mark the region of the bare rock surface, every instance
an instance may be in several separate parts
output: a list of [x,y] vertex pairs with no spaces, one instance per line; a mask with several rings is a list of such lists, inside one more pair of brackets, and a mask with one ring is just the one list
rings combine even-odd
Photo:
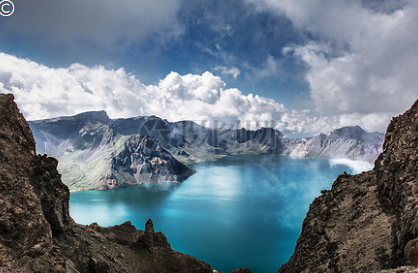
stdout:
[[0,95],[0,168],[0,265],[11,265],[17,260],[25,256],[37,255],[50,246],[52,239],[51,229],[42,212],[41,201],[36,195],[32,188],[31,181],[28,168],[36,157],[34,140],[29,128],[23,116],[19,112],[13,101],[13,96]]
[[[111,171],[114,177],[119,177],[118,180],[123,180],[126,185],[135,184],[131,181],[139,181],[155,183],[166,181],[173,182],[182,181],[196,172],[178,161],[154,139],[147,135],[143,136],[133,135],[125,142],[124,149],[116,156],[112,158]],[[104,189],[109,185],[103,185]]]
[[[356,175],[341,175],[336,179],[330,191],[323,191],[321,196],[314,200],[304,221],[301,234],[298,240],[294,253],[287,263],[279,269],[278,273],[297,272],[378,272],[384,269],[396,268],[402,266],[418,266],[418,218],[416,217],[418,209],[418,100],[406,113],[401,116],[394,118],[388,127],[383,147],[383,151],[377,159],[373,170]],[[404,269],[400,268],[385,272],[415,272],[414,269]]]

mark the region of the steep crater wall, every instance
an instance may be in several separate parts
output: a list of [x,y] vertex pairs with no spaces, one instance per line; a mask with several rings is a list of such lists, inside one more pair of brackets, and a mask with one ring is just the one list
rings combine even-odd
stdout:
[[340,175],[334,183],[330,191],[323,191],[321,196],[315,199],[311,205],[303,224],[302,231],[297,243],[294,253],[287,263],[279,269],[278,273],[297,272],[373,272],[405,265],[418,266],[418,221],[416,217],[418,210],[418,100],[406,113],[392,120],[388,127],[383,147],[383,151],[377,159],[373,170],[356,175]]

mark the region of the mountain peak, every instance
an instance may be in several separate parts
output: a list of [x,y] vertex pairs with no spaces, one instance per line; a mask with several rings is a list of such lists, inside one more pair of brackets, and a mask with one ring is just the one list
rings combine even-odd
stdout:
[[334,135],[340,136],[352,139],[356,139],[361,137],[365,134],[367,133],[367,132],[357,125],[358,126],[348,126],[333,130],[329,135],[331,136]]
[[93,111],[85,112],[75,115],[74,118],[89,121],[96,121],[101,123],[108,124],[111,120],[107,114],[104,110],[100,110],[102,111]]
[[102,111],[90,111],[81,113],[71,116],[63,116],[52,118],[37,120],[31,121],[28,123],[37,124],[55,123],[60,122],[97,122],[101,123],[106,124],[110,123],[111,120],[107,114],[104,110],[100,110]]

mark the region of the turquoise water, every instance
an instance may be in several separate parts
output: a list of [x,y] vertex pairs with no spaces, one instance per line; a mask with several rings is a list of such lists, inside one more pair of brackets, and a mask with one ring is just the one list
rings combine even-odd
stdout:
[[[82,224],[98,223],[103,226],[115,225],[130,220],[137,228],[144,229],[145,222],[150,218],[154,221],[155,229],[163,231],[175,250],[189,254],[211,264],[213,268],[225,273],[240,267],[248,267],[253,273],[276,272],[281,265],[286,262],[293,252],[298,237],[300,233],[302,223],[311,202],[324,189],[329,189],[337,176],[343,172],[354,173],[359,171],[341,163],[337,164],[325,159],[295,158],[275,155],[267,156],[244,155],[227,157],[216,161],[208,162],[193,166],[198,172],[182,183],[166,183],[154,185],[140,185],[127,188],[104,191],[91,191],[71,193],[70,204],[70,212],[75,221]],[[366,169],[371,167],[362,165]]]

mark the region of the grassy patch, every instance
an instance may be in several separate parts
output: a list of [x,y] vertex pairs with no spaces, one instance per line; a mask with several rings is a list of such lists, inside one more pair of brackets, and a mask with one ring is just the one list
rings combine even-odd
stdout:
[[70,190],[85,190],[96,189],[99,187],[96,183],[102,176],[106,174],[110,164],[110,156],[108,151],[104,146],[102,150],[94,151],[90,150],[80,150],[69,153],[65,153],[60,159],[59,170],[62,175],[63,182],[68,186]]

